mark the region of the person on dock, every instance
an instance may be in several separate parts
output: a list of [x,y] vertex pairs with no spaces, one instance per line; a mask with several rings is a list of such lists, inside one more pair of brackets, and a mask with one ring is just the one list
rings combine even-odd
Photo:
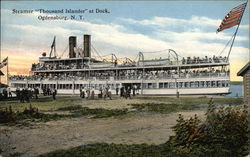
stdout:
[[90,89],[88,87],[86,90],[87,97],[86,97],[89,101],[90,97]]
[[8,92],[6,88],[4,88],[3,91],[3,95],[4,99],[7,99],[8,97]]
[[53,100],[57,100],[56,99],[57,90],[53,88],[52,90],[52,94]]
[[25,88],[24,92],[23,93],[24,99],[26,102],[30,102],[29,92],[28,88]]
[[91,91],[91,95],[90,99],[93,100],[94,100],[94,94],[95,96],[94,88],[92,88]]
[[24,103],[25,97],[25,89],[23,88],[20,92],[20,102],[23,103]]
[[10,87],[7,88],[8,96],[10,99],[12,97],[12,93]]
[[136,86],[135,84],[132,89],[133,95],[134,96],[135,96],[135,92],[137,87]]
[[118,85],[116,88],[116,95],[118,95],[119,89]]
[[131,99],[131,89],[128,85],[128,87],[126,91],[126,98],[125,96],[126,99],[129,98]]
[[106,90],[107,98],[108,96],[111,101],[112,99],[111,97],[112,95],[111,91],[109,91],[109,87],[107,87]]
[[106,88],[103,88],[102,91],[103,95],[103,99],[106,100],[107,95],[107,91]]
[[36,86],[34,89],[35,100],[36,99],[38,99],[39,90]]
[[52,93],[51,94],[51,90],[48,86],[47,91],[47,95],[51,95]]
[[20,87],[16,88],[16,96],[19,101],[20,99],[20,92],[21,92],[19,88]]
[[86,92],[85,88],[83,88],[82,93],[82,98],[85,98],[85,92]]
[[41,90],[43,90],[43,95],[46,96],[47,94],[46,88],[45,87]]
[[102,98],[103,94],[103,91],[101,87],[98,91],[98,98]]
[[82,97],[83,94],[83,90],[81,86],[80,88],[80,97],[83,98],[83,95]]
[[124,97],[124,88],[123,85],[120,89],[120,97]]

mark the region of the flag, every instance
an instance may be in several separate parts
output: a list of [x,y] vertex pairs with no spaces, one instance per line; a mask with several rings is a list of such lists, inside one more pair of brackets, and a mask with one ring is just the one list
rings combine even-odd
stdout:
[[6,57],[0,64],[0,68],[2,68],[8,64],[8,57]]
[[219,32],[223,30],[234,26],[239,24],[241,20],[243,14],[246,6],[247,4],[248,3],[244,3],[232,9],[225,17],[221,23],[218,29],[217,28],[217,32]]

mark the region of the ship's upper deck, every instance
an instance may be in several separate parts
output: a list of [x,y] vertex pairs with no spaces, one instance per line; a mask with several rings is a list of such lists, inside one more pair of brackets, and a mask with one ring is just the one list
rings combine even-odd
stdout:
[[183,69],[204,68],[208,67],[225,66],[229,65],[226,57],[220,57],[222,56],[216,57],[211,58],[206,57],[204,58],[195,57],[191,58],[190,57],[186,58],[182,58],[182,60],[178,61],[172,61],[168,59],[141,60],[136,62],[134,61],[129,62],[117,63],[117,61],[109,62],[105,61],[101,61],[91,58],[78,58],[58,59],[40,58],[39,63],[37,64],[33,64],[32,67],[31,72],[38,73],[46,73],[76,71],[98,71],[131,70],[149,70],[147,71],[154,70],[166,70]]

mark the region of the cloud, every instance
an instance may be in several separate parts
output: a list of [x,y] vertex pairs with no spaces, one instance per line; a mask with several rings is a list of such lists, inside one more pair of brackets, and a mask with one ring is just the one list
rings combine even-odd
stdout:
[[221,20],[219,19],[212,19],[207,17],[201,16],[191,16],[191,18],[189,19],[181,19],[177,18],[163,17],[156,16],[150,19],[138,20],[137,20],[130,18],[120,18],[120,20],[122,20],[132,24],[149,25],[163,26],[162,27],[169,25],[173,25],[188,24],[194,25],[209,26],[217,26],[220,24]]
[[[207,17],[201,16],[193,16],[188,19],[180,19],[176,18],[164,17],[155,16],[155,17],[148,19],[138,20],[130,18],[120,18],[119,20],[126,22],[130,24],[148,26],[164,28],[168,28],[172,27],[172,28],[176,27],[195,28],[200,28],[213,27],[215,31],[216,29],[220,24],[222,20],[220,19],[212,19]],[[241,25],[241,29],[249,29],[249,25]]]
[[[214,32],[200,32],[202,31],[182,32],[181,33],[170,31],[158,31],[156,35],[166,40],[167,39],[174,41],[178,41],[193,40],[202,40],[206,39],[207,40],[222,41],[226,40],[227,41],[231,39],[233,37],[225,34],[226,33],[221,32],[217,34]],[[247,37],[241,36],[237,36],[237,40],[240,41],[248,41],[249,39]]]

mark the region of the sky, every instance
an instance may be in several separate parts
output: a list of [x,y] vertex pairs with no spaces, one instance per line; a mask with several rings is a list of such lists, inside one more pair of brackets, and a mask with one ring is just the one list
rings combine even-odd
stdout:
[[[93,46],[101,56],[107,56],[113,53],[119,58],[127,57],[132,59],[136,58],[139,52],[158,52],[156,53],[144,53],[145,58],[152,59],[150,58],[168,57],[168,51],[165,49],[172,49],[178,53],[179,57],[191,57],[195,56],[202,57],[207,56],[209,57],[222,55],[226,57],[230,47],[225,46],[236,30],[236,26],[218,33],[215,32],[222,20],[231,9],[245,2],[246,1],[141,1],[38,1],[1,1],[1,60],[8,56],[9,58],[9,70],[11,75],[17,75],[28,74],[32,63],[37,63],[39,58],[43,52],[49,54],[54,35],[56,38],[56,45],[57,55],[63,58],[67,57],[68,51],[68,36],[77,36],[77,46],[82,47],[83,34],[90,34]],[[236,74],[249,60],[249,4],[248,4],[241,22],[230,57],[231,81],[241,81],[242,77],[237,77]],[[41,20],[45,16],[50,16],[67,17],[67,20]],[[40,13],[39,9],[49,10],[50,11],[63,9],[64,13]],[[66,9],[78,10],[76,9],[86,10],[82,14],[65,13]],[[13,9],[18,10],[33,10],[33,13],[28,14],[20,13],[19,14],[13,13]],[[95,11],[106,9],[107,13],[101,13]],[[6,75],[6,67],[1,69]],[[78,19],[69,19],[74,16]],[[3,76],[1,81],[6,81]],[[95,56],[98,54],[93,52]]]

